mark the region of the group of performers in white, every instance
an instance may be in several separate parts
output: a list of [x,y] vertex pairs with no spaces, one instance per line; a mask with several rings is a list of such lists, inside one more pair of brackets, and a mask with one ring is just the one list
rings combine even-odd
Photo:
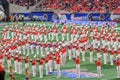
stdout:
[[[36,67],[38,62],[39,64],[39,70],[40,78],[43,78],[43,67],[45,62],[45,67],[46,75],[50,75],[49,72],[53,72],[53,69],[57,71],[57,75],[58,79],[61,75],[61,73],[60,66],[64,66],[68,59],[66,59],[67,55],[69,58],[69,60],[73,59],[76,65],[77,77],[80,78],[80,57],[83,62],[87,60],[85,55],[88,54],[88,53],[85,52],[89,50],[89,54],[90,55],[89,60],[91,62],[95,61],[96,67],[97,65],[98,78],[102,77],[101,76],[101,59],[103,56],[104,64],[108,64],[108,55],[110,60],[110,65],[116,65],[117,75],[118,73],[117,77],[120,78],[120,40],[118,32],[115,32],[113,25],[109,28],[104,25],[100,28],[94,25],[89,28],[85,26],[81,26],[77,27],[74,25],[72,25],[71,29],[66,26],[68,25],[63,25],[62,30],[59,30],[55,24],[50,28],[46,28],[46,26],[45,25],[38,27],[35,25],[25,25],[21,30],[20,28],[16,23],[12,28],[8,25],[3,29],[2,34],[1,45],[3,46],[1,50],[0,58],[0,62],[4,65],[5,59],[7,62],[8,68],[8,72],[12,72],[10,71],[11,63],[11,59],[14,63],[14,72],[21,74],[22,74],[23,70],[24,70],[22,66],[24,62],[26,71],[28,71],[29,65],[32,64],[32,72],[33,76],[36,76]],[[34,57],[33,59],[28,58],[31,54],[35,56]],[[93,58],[93,54],[96,54],[96,58]],[[29,80],[28,76],[26,76],[26,80]],[[92,53],[95,49],[96,53]],[[63,36],[60,38],[58,37]],[[28,26],[30,27],[25,27]],[[24,55],[25,57],[22,56]],[[39,59],[38,57],[39,54]]]

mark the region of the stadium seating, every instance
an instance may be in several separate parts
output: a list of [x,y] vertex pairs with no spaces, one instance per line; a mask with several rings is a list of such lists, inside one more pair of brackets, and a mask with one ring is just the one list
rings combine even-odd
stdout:
[[44,2],[36,6],[36,8],[41,8],[47,10],[53,10],[53,11],[57,9],[58,10],[64,10],[70,12],[70,11],[75,12],[90,12],[91,11],[105,13],[103,12],[111,11],[117,8],[118,8],[119,2],[119,0],[61,0],[63,1],[59,0],[46,0],[48,1],[44,0]]
[[40,4],[36,5],[36,11],[38,8],[38,10],[42,9],[40,10],[45,10],[49,11],[53,10],[51,11],[58,10],[63,10],[67,12],[83,12],[81,13],[88,12],[96,12],[103,13],[111,11],[113,11],[113,13],[119,13],[120,9],[119,6],[120,8],[119,4],[120,6],[119,0],[42,0],[44,1],[40,0],[33,0],[29,2],[26,0],[19,0],[13,1],[15,0],[9,0],[10,3],[19,5],[20,6],[26,6],[24,7],[28,6],[28,2],[29,4],[29,6],[33,6],[37,3],[41,1],[42,1]]
[[26,0],[8,0],[9,2],[10,3],[15,4],[21,6],[28,6],[29,3],[29,6],[32,6],[39,2],[41,0],[28,0],[30,1]]

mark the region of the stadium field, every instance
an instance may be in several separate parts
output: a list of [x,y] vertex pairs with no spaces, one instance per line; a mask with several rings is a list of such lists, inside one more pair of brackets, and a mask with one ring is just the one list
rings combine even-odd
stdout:
[[[104,65],[105,64],[102,64],[101,69],[102,67],[101,71],[102,69],[102,78],[98,80],[119,80],[120,80],[120,79],[115,78],[117,77],[116,67],[115,65],[113,66],[110,65],[110,60],[108,55],[108,64]],[[74,79],[64,77],[66,76],[61,76],[61,78],[56,78],[56,75],[51,74],[47,76],[45,74],[45,64],[44,67],[44,75],[42,79],[39,78],[39,74],[38,65],[37,63],[37,76],[35,77],[32,76],[32,68],[30,63],[29,70],[31,74],[30,78],[32,79],[30,80],[76,80]],[[87,59],[84,63],[82,60],[80,66],[81,70],[85,70],[86,72],[97,73],[97,71],[96,67],[95,62],[90,63],[89,60],[89,52],[87,49],[86,53],[86,57]],[[61,70],[69,70],[77,68],[75,66],[75,64],[73,60],[68,60],[68,56],[67,58],[67,61],[65,65],[63,66],[61,66]],[[23,72],[24,73],[20,74],[15,73],[16,80],[25,80],[24,69],[25,69],[24,66],[25,66],[24,63],[24,61],[22,64],[23,68]],[[7,70],[7,63],[6,61],[4,66],[6,71],[6,80],[9,80],[9,74]],[[97,80],[99,79],[96,77],[94,78],[85,78],[75,79],[78,80]],[[38,26],[39,25],[45,24],[48,28],[48,26],[52,26],[53,24],[49,22],[44,23],[40,22],[38,22]],[[34,54],[30,54],[29,57],[30,58],[32,59],[34,55]],[[57,25],[58,29],[61,29],[62,25]],[[94,49],[94,57],[96,60],[96,52]],[[17,23],[22,27],[22,22]],[[120,29],[120,25],[119,23],[117,27],[114,28],[118,28]],[[33,23],[34,25],[34,22],[25,22],[29,24]],[[3,26],[1,26],[0,29],[1,30],[5,27]],[[14,24],[12,23],[8,23],[12,26]],[[59,38],[61,38],[61,36],[59,33]],[[36,57],[38,58],[41,56],[39,55]],[[14,67],[13,61],[12,59],[12,64]],[[34,51],[34,53],[36,52],[36,48]],[[26,55],[22,55],[23,57]],[[67,26],[70,27],[70,25]],[[120,31],[119,29],[119,34],[120,32]],[[5,24],[7,23],[2,23]],[[102,51],[101,54],[103,53]],[[1,38],[1,34],[0,36]],[[103,58],[102,61],[103,62]]]

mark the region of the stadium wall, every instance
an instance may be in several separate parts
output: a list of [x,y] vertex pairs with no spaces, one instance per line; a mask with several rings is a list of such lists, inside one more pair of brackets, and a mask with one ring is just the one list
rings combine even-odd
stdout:
[[[91,23],[92,24],[98,24],[96,25],[104,24],[108,23],[109,20],[110,21],[111,21],[111,14],[101,13],[71,13],[73,14],[69,13],[62,13],[62,14],[51,12],[33,12],[29,13],[12,13],[14,14],[14,18],[21,21],[32,21],[30,20],[35,21],[45,21],[49,22],[47,21],[61,23],[66,23],[67,25],[67,23],[71,24],[69,23],[74,24],[72,23],[83,25],[81,24],[87,25]],[[112,25],[116,25],[116,23],[114,22],[109,22],[109,25],[110,24]]]

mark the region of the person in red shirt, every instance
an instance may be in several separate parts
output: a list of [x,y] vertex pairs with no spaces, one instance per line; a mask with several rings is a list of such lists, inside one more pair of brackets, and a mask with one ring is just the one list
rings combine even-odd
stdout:
[[30,43],[29,41],[31,49],[31,54],[34,54],[34,48],[33,43],[34,45],[33,39]]
[[111,37],[108,37],[107,40],[108,50],[111,50],[111,45],[110,47],[111,43]]
[[101,78],[101,61],[100,56],[97,61],[95,61],[96,66],[97,66],[98,78]]
[[80,54],[80,50],[79,52],[80,49],[78,45],[76,45],[75,48],[75,52],[76,52],[75,56],[79,56]]
[[69,59],[72,59],[72,50],[73,46],[71,42],[69,46],[68,45],[69,49],[68,51],[69,55]]
[[49,43],[45,42],[45,51],[47,54],[48,50],[48,44]]
[[40,41],[44,40],[42,38],[42,26],[39,31],[40,31],[39,34]]
[[48,72],[49,64],[49,58],[48,53],[45,59],[45,63],[46,71],[46,75],[48,75],[49,70]]
[[66,61],[66,46],[65,48],[63,44],[62,46],[61,51],[61,64],[64,65]]
[[[60,52],[58,48],[57,48],[55,52],[54,51],[53,56],[55,60],[57,56],[60,56],[59,53],[60,55]],[[56,61],[54,60],[54,64],[56,70],[57,68]]]
[[70,33],[71,35],[71,41],[74,41],[74,31],[75,33],[74,29],[75,28],[71,29]]
[[110,59],[111,65],[113,65],[114,53],[115,55],[114,46],[111,50],[110,55]]
[[26,54],[26,49],[25,51],[26,46],[25,48],[26,41],[25,40],[23,41],[22,42],[23,54]]
[[[47,39],[47,30],[44,30],[44,40],[46,43]],[[46,27],[45,26],[45,28],[46,28]]]
[[8,72],[11,65],[11,55],[12,54],[8,53],[7,58],[8,68]]
[[103,50],[104,54],[103,55],[104,60],[104,64],[107,64],[107,62],[108,50],[107,46],[105,46],[105,48]]
[[120,48],[118,48],[117,52],[117,56],[120,56]]
[[49,59],[49,63],[48,64],[50,72],[54,71],[53,70],[52,67],[52,63],[53,53],[51,51],[48,55]]
[[32,62],[32,67],[33,77],[37,76],[36,75],[36,56],[35,54],[34,59],[32,59],[31,64]]
[[43,46],[44,46],[42,42],[40,42],[40,52],[42,56],[43,54]]
[[25,69],[29,68],[29,57],[28,56],[30,55],[27,54],[24,60],[25,60]]
[[62,28],[61,32],[62,34],[62,41],[66,40],[64,39],[67,28],[65,24]]
[[4,63],[4,55],[3,51],[0,55],[0,61],[3,65]]
[[20,52],[19,55],[17,59],[18,61],[18,71],[20,75],[22,72],[22,57]]
[[90,51],[90,62],[94,61],[93,60],[93,45],[91,45],[89,49]]
[[50,40],[54,40],[55,33],[56,27],[56,22],[52,28],[51,33],[52,31],[51,36],[52,34],[52,39]]
[[73,59],[76,64],[77,77],[78,78],[80,78],[80,58],[81,57],[77,56],[74,58]]
[[97,49],[97,60],[100,56],[100,50],[101,52],[100,44]]
[[39,68],[40,78],[43,78],[43,66],[44,62],[45,58],[44,60],[44,55],[42,55],[42,56],[39,60]]
[[57,78],[60,78],[61,74],[60,67],[60,60],[61,62],[60,57],[58,54],[55,58],[56,64],[57,74]]
[[55,50],[54,49],[53,45],[52,40],[49,45],[49,50],[51,51]]
[[85,61],[85,51],[86,47],[85,44],[82,48],[82,52],[81,50],[82,54],[82,61]]
[[14,57],[14,65],[15,71],[16,73],[18,69],[17,64],[18,64],[17,57],[18,52],[15,53],[13,59]]
[[50,40],[51,39],[50,35],[51,31],[50,27],[51,28],[49,25],[47,32],[48,34],[48,39]]
[[57,28],[56,28],[55,32],[56,40],[57,42],[59,38],[58,37],[59,32]]
[[38,30],[35,30],[35,35],[34,33],[35,42],[38,38]]
[[36,41],[35,44],[36,42],[36,46],[37,56],[39,53],[39,43],[37,39]]
[[114,61],[116,66],[117,74],[117,78],[120,78],[120,60],[119,56],[117,56],[115,61]]

